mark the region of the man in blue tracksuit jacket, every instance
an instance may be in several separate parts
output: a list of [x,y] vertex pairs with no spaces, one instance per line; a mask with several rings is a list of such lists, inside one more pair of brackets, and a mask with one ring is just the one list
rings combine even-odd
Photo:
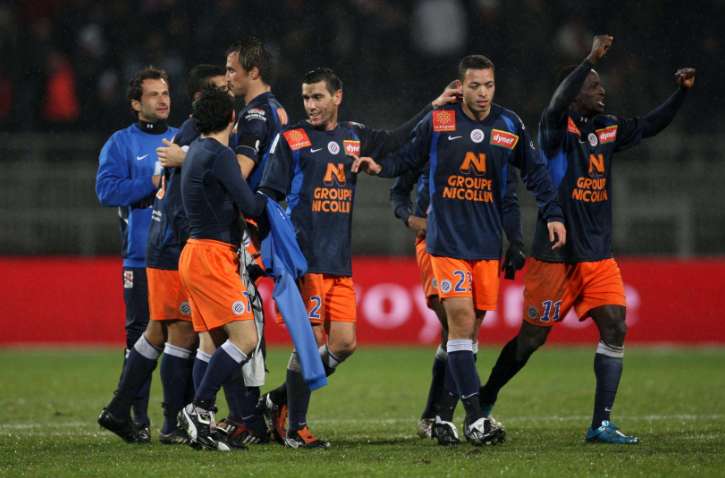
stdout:
[[[126,334],[126,350],[130,349],[144,331],[149,320],[148,297],[145,269],[147,240],[151,218],[153,197],[159,186],[161,167],[157,160],[156,148],[163,145],[162,139],[172,140],[178,129],[167,126],[166,122],[170,112],[170,99],[167,73],[162,70],[152,67],[147,67],[136,74],[129,84],[128,99],[138,121],[124,129],[115,132],[104,145],[99,155],[99,167],[96,179],[96,193],[102,206],[118,208],[120,220],[122,243],[124,299],[126,310],[125,326]],[[133,406],[134,420],[146,438],[149,422],[147,412],[149,387],[145,386]]]

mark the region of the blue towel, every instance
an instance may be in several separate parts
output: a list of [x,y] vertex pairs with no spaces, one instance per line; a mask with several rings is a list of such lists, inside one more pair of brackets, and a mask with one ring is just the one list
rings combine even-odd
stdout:
[[288,329],[300,362],[304,379],[312,391],[327,385],[327,379],[306,309],[295,281],[307,271],[307,262],[297,243],[294,228],[281,206],[272,199],[267,198],[266,214],[269,221],[269,232],[262,241],[262,256],[267,272],[274,278],[275,284],[273,297]]

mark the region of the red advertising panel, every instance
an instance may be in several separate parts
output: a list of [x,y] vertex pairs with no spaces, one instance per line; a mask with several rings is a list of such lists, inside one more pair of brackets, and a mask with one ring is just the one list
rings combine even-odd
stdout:
[[[106,343],[119,344],[123,342],[123,304],[121,264],[118,258],[88,259],[62,258],[1,258],[0,273],[3,284],[0,295],[2,333],[0,344],[35,343]],[[725,260],[676,261],[672,260],[624,260],[619,261],[624,278],[628,307],[628,343],[679,343],[686,344],[725,343]],[[356,258],[353,268],[357,288],[359,341],[363,344],[430,344],[437,340],[440,329],[435,316],[426,306],[415,261],[409,258]],[[502,281],[498,310],[487,315],[481,333],[481,343],[504,343],[516,333],[522,318],[522,285],[519,281]],[[571,314],[555,327],[550,342],[591,343],[598,337],[591,320],[580,322]],[[269,322],[267,334],[269,343],[286,343],[288,339],[285,329]],[[270,282],[264,282],[261,288],[267,309],[272,307]]]

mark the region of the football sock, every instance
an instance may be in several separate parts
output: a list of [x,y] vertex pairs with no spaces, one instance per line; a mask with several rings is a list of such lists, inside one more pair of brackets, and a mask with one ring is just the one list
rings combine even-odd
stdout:
[[288,429],[290,432],[303,428],[306,424],[306,415],[309,405],[311,392],[304,380],[298,360],[295,352],[292,352],[288,366],[286,378],[287,390],[288,420]]
[[[160,352],[142,335],[137,341],[133,348],[129,351],[126,362],[116,394],[107,407],[112,414],[120,418],[129,416],[130,408],[140,391],[149,380],[152,373],[156,365]],[[136,414],[136,420],[144,418],[142,413],[141,417]],[[141,424],[146,425],[146,423],[141,422]]]
[[499,355],[486,384],[480,390],[480,401],[483,406],[490,408],[495,404],[499,392],[508,382],[512,378],[522,369],[529,359],[530,354],[521,360],[517,360],[517,337],[515,337],[504,346]]
[[446,393],[445,386],[445,377],[447,365],[447,353],[443,347],[439,345],[436,351],[432,371],[432,379],[429,389],[428,396],[425,408],[420,418],[434,418],[438,413],[442,395]]
[[164,401],[163,405],[164,413],[164,421],[161,432],[165,434],[172,433],[177,427],[177,414],[186,403],[186,395],[189,383],[191,380],[191,363],[189,359],[192,353],[190,350],[167,343],[166,343],[161,360],[160,369],[160,374],[163,387]]
[[[150,392],[152,377],[152,373],[150,373],[145,381],[139,390],[137,395],[132,404],[133,418],[134,423],[141,426],[150,426],[150,420],[148,416],[148,407],[150,396]],[[151,372],[154,372],[152,368]]]
[[481,409],[478,397],[479,391],[479,383],[473,355],[473,342],[469,339],[449,339],[447,344],[448,362],[448,367],[456,384],[459,395],[466,411],[466,415],[468,423],[472,423],[482,417]]
[[285,381],[281,385],[274,389],[269,392],[269,396],[273,403],[279,406],[287,403],[287,385]]
[[243,376],[241,368],[240,366],[238,370],[234,370],[228,380],[223,385],[224,394],[229,410],[228,418],[229,418],[236,423],[241,423],[243,414],[241,410],[241,404],[245,390]]
[[194,398],[194,402],[214,403],[216,395],[222,385],[230,379],[237,370],[241,375],[241,364],[248,360],[248,356],[229,340],[227,340],[215,351],[210,360],[206,371],[197,390]]
[[[319,346],[319,351],[325,372],[327,377],[333,374],[337,366],[345,360],[331,353],[327,345]],[[273,403],[279,406],[280,405],[287,404],[287,394],[288,390],[286,382],[282,384],[268,393]]]
[[211,355],[204,352],[198,349],[196,353],[192,371],[192,376],[193,380],[194,390],[198,389],[200,385],[209,363]]
[[597,348],[594,361],[594,370],[596,378],[596,390],[592,422],[592,427],[596,428],[600,426],[602,421],[610,419],[611,410],[613,406],[615,399],[623,368],[623,357],[624,351],[622,346],[610,346],[600,341]]
[[255,386],[250,387],[245,387],[240,397],[239,407],[242,419],[249,429],[258,430],[264,429],[264,420],[260,413],[258,412],[257,405],[260,395],[260,388]]

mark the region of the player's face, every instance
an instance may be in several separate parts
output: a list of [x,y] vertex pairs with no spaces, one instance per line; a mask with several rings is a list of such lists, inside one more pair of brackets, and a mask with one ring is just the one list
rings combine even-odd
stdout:
[[311,84],[303,83],[302,88],[302,94],[305,110],[309,123],[314,127],[326,129],[337,122],[337,115],[339,106],[342,100],[342,90],[332,93],[328,90],[325,80]]
[[154,122],[167,119],[170,113],[170,108],[171,102],[168,85],[166,81],[162,79],[145,79],[142,83],[142,94],[140,100],[132,100],[131,104],[133,109],[137,112],[140,120],[150,122]]
[[495,92],[495,77],[493,68],[485,69],[466,69],[463,80],[463,100],[468,109],[478,115],[486,115],[490,111]]
[[591,70],[588,75],[575,101],[580,111],[586,115],[603,113],[605,108],[605,90],[601,83],[600,77],[595,70]]
[[235,97],[241,97],[245,96],[248,88],[248,83],[250,79],[249,72],[243,68],[239,61],[239,52],[232,52],[227,56],[226,65],[226,81],[229,89]]

